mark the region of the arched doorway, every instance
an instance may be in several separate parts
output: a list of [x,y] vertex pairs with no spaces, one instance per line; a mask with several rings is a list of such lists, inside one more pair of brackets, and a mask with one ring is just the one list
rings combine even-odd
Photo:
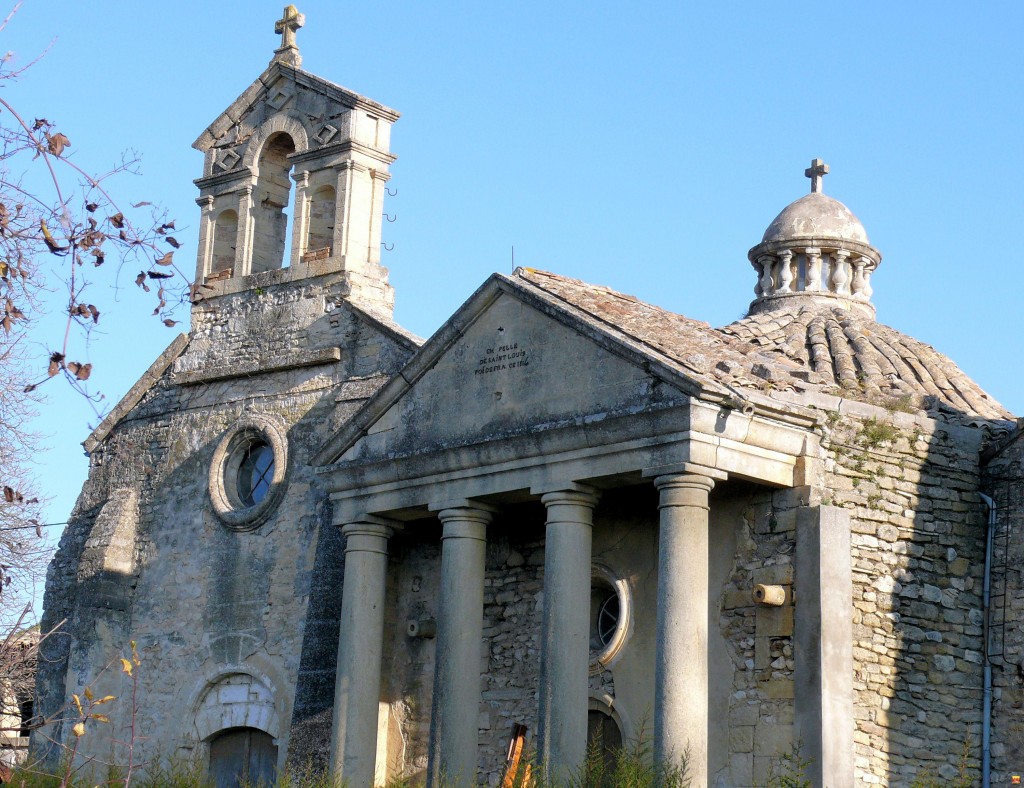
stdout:
[[598,750],[603,757],[605,765],[605,773],[609,775],[614,771],[617,759],[622,748],[623,742],[622,732],[614,718],[604,710],[591,708],[588,713],[588,751]]
[[241,786],[271,786],[275,784],[278,749],[272,737],[262,730],[245,727],[228,729],[217,734],[209,741],[209,777],[215,788],[237,788]]

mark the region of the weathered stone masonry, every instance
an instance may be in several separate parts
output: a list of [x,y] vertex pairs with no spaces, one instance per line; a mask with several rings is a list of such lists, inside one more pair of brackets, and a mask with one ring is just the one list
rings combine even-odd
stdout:
[[[175,340],[86,442],[91,472],[48,574],[44,627],[64,621],[64,634],[47,642],[39,679],[40,712],[50,715],[87,682],[98,692],[124,695],[126,676],[101,668],[135,640],[139,650],[139,757],[193,758],[224,785],[284,768],[328,770],[360,787],[402,776],[429,784],[500,785],[511,738],[542,756],[539,771],[557,777],[578,768],[590,737],[607,751],[642,738],[660,766],[687,750],[695,786],[763,785],[780,757],[798,749],[814,786],[907,785],[928,775],[947,780],[978,775],[984,759],[986,664],[993,665],[991,777],[1003,780],[1023,758],[1020,548],[1011,534],[1024,512],[1020,430],[1005,410],[936,350],[876,321],[871,296],[882,257],[853,213],[821,190],[827,164],[811,162],[811,193],[786,206],[747,255],[757,277],[748,316],[718,329],[599,286],[532,269],[493,275],[425,344],[392,323],[393,293],[380,262],[381,218],[395,111],[302,70],[294,35],[304,18],[290,5],[276,27],[283,40],[268,68],[194,143],[204,154],[196,292],[191,331]],[[118,762],[128,718],[122,705],[83,739],[82,756]],[[986,495],[995,500],[991,612],[985,617]],[[292,247],[284,250],[285,215],[292,218]],[[37,736],[39,755],[61,755]]]

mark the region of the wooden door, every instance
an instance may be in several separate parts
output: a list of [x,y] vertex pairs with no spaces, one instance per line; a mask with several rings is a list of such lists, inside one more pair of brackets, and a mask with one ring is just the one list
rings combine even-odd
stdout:
[[271,736],[263,731],[251,728],[235,728],[222,733],[210,742],[210,777],[216,788],[237,788],[243,784],[253,786],[259,785],[272,786],[275,781],[277,756],[277,748]]
[[593,710],[588,711],[588,746],[596,748],[602,755],[604,760],[606,773],[610,775],[614,770],[619,753],[622,748],[622,734],[615,720],[609,715],[600,710]]

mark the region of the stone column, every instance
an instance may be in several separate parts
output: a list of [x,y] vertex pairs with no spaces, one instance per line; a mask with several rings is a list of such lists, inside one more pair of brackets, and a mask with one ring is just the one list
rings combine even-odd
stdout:
[[817,506],[798,510],[794,563],[796,598],[794,639],[796,737],[802,744],[801,756],[809,762],[808,775],[815,788],[852,788],[854,783],[853,650],[852,570],[850,552],[851,534],[849,512],[839,507]]
[[709,494],[715,483],[713,477],[694,473],[659,476],[654,482],[660,494],[659,507],[660,515],[654,717],[654,757],[656,766],[669,767],[679,764],[686,753],[693,788],[707,787],[708,729],[708,564]]
[[793,253],[788,249],[784,249],[778,253],[777,260],[778,272],[775,278],[777,285],[775,292],[777,294],[787,294],[792,292],[791,286],[793,279],[793,275],[791,264]]
[[774,291],[772,272],[773,267],[775,263],[775,256],[771,254],[763,254],[758,257],[757,262],[761,267],[759,280],[755,289],[755,293],[758,297],[773,295]]
[[835,260],[831,291],[839,295],[850,295],[850,286],[849,259],[850,251],[839,249],[833,253]]
[[593,512],[598,500],[594,491],[581,487],[546,493],[541,497],[547,513],[546,526],[538,730],[538,757],[546,778],[564,779],[584,762],[587,742],[588,686],[592,534]]
[[476,785],[478,712],[480,703],[480,677],[486,538],[486,528],[493,515],[483,507],[465,506],[440,510],[439,517],[443,524],[441,569],[432,708],[429,741],[428,786]]
[[372,786],[374,781],[383,638],[386,570],[388,558],[388,540],[394,531],[394,524],[370,515],[343,527],[342,531],[346,536],[345,567],[338,653],[330,764],[332,780],[336,785]]
[[852,294],[855,299],[867,301],[868,297],[865,293],[866,282],[865,277],[865,266],[867,262],[867,258],[863,256],[859,256],[852,262],[853,270],[853,274],[851,284],[851,290]]
[[862,279],[863,283],[860,293],[865,300],[869,301],[873,293],[873,289],[870,283],[871,274],[873,270],[870,259],[865,256],[858,259],[863,263],[862,267],[863,275]]
[[821,248],[809,247],[804,250],[806,262],[805,291],[810,292],[816,292],[821,290],[822,267]]

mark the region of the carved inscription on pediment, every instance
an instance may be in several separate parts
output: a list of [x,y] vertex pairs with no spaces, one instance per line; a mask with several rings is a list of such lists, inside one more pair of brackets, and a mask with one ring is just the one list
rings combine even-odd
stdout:
[[516,342],[505,344],[496,344],[492,347],[486,347],[478,359],[473,375],[487,375],[497,373],[513,373],[528,367],[531,359],[526,345]]

